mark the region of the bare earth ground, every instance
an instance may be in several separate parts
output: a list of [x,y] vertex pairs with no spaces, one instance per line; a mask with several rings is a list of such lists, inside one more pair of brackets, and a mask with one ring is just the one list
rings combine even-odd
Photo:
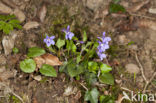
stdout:
[[[19,54],[14,54],[10,53],[7,55],[5,55],[5,49],[1,42],[0,47],[0,103],[20,103],[20,100],[10,98],[14,96],[24,101],[24,103],[83,103],[84,89],[80,84],[84,80],[80,81],[72,80],[64,74],[59,74],[58,78],[51,78],[42,76],[38,73],[26,74],[20,71],[19,65],[19,61],[23,60],[27,52],[28,48],[35,46],[44,47],[43,40],[45,33],[54,34],[58,37],[63,25],[70,24],[78,37],[81,32],[81,29],[87,28],[87,32],[91,39],[100,35],[104,31],[106,31],[108,35],[112,37],[111,49],[108,51],[109,55],[108,60],[109,64],[113,67],[113,74],[116,82],[115,86],[98,86],[100,91],[103,88],[107,89],[104,93],[105,95],[114,93],[116,96],[116,100],[122,96],[122,91],[130,92],[131,91],[137,92],[138,91],[142,91],[145,93],[150,93],[155,94],[156,92],[156,26],[156,0],[121,0],[120,3],[122,5],[126,8],[127,12],[123,14],[121,13],[114,13],[110,14],[108,11],[108,6],[111,0],[45,0],[47,1],[39,0],[2,0],[1,2],[8,6],[9,8],[13,9],[17,8],[21,10],[25,15],[25,19],[22,23],[23,27],[28,21],[36,21],[39,25],[28,30],[24,29],[20,30],[16,30],[11,34],[17,35],[13,41],[15,47],[19,48],[20,52]],[[41,23],[40,17],[41,17],[40,13],[42,13],[47,10],[46,18]],[[0,40],[2,41],[5,35],[0,35]],[[65,89],[69,89],[69,93],[65,93]],[[39,80],[34,78],[41,77],[41,81],[37,81]],[[14,38],[10,36],[9,38]],[[55,68],[58,70],[58,67]]]

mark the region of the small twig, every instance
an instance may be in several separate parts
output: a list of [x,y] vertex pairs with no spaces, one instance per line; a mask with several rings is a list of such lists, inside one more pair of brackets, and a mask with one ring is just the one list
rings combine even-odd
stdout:
[[138,64],[139,64],[141,73],[143,78],[146,83],[148,82],[144,74],[144,70],[143,67],[140,62],[138,58],[137,53],[135,53],[135,57]]
[[119,87],[122,89],[131,93],[133,91],[129,89],[124,87]]
[[148,85],[150,84],[156,75],[156,72],[155,72],[150,79],[145,85],[144,90],[143,88],[143,93],[145,93]]
[[88,88],[82,83],[78,83],[87,91],[88,91]]
[[131,14],[129,15],[136,16],[149,19],[154,20],[156,20],[156,19],[148,16],[144,16],[139,14],[129,13]]
[[139,64],[142,76],[145,82],[145,87],[144,85],[143,93],[145,93],[148,86],[152,81],[156,75],[156,72],[154,72],[154,73],[150,79],[149,82],[147,79],[144,74],[144,70],[143,67],[140,62],[138,58],[137,53],[135,53],[135,56],[138,63]]
[[93,84],[96,86],[103,87],[107,85],[105,84],[101,84],[97,82],[98,83]]
[[10,93],[12,94],[16,97],[23,103],[24,103],[23,99],[11,90],[6,84],[2,83],[0,83],[0,85],[5,87],[9,92]]
[[15,93],[12,91],[10,92],[15,96],[23,103],[24,103],[23,99]]

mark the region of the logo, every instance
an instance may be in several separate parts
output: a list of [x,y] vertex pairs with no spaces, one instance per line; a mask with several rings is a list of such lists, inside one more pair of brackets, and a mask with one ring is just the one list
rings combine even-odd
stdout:
[[122,99],[126,99],[130,101],[140,101],[144,102],[151,101],[155,101],[155,95],[153,94],[143,94],[139,92],[135,94],[134,94],[133,90],[130,94],[131,95],[127,94],[124,90],[123,92],[123,96],[124,95],[122,98]]

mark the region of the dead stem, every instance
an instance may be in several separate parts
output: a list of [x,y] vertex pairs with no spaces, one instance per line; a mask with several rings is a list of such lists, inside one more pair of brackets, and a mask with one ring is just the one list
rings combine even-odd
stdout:
[[144,70],[143,67],[140,62],[138,58],[137,53],[135,53],[136,60],[138,63],[139,64],[142,76],[145,82],[145,87],[144,85],[143,93],[145,93],[148,86],[152,81],[156,75],[156,72],[154,72],[154,73],[150,79],[149,82],[147,79],[144,74]]

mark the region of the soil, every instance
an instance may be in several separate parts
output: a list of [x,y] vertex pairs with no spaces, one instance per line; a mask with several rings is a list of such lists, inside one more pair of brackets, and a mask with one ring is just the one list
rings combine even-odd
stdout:
[[[112,40],[111,44],[111,48],[108,52],[108,61],[113,69],[112,73],[115,78],[115,86],[109,86],[99,87],[99,91],[106,87],[109,94],[115,94],[117,102],[119,95],[121,95],[123,91],[127,91],[123,87],[135,92],[139,91],[143,91],[145,86],[145,82],[141,71],[136,74],[126,71],[126,64],[133,64],[140,68],[144,67],[143,68],[143,72],[148,81],[152,78],[151,82],[146,89],[146,93],[150,93],[155,94],[156,90],[156,77],[151,78],[155,72],[156,68],[156,13],[150,13],[149,10],[151,8],[156,8],[156,4],[155,0],[152,0],[147,3],[140,5],[138,4],[146,1],[138,0],[134,0],[128,1],[120,0],[120,4],[126,8],[127,12],[125,13],[109,13],[108,10],[109,3],[113,1],[109,0],[103,0],[104,3],[105,4],[97,3],[93,7],[91,0],[35,0],[10,0],[16,6],[24,13],[26,18],[24,22],[22,22],[22,27],[29,21],[35,21],[40,24],[37,28],[33,28],[29,30],[15,30],[17,34],[14,47],[17,47],[21,53],[16,54],[10,53],[9,55],[5,55],[4,49],[1,43],[0,46],[0,71],[0,82],[6,84],[13,92],[9,92],[5,89],[6,87],[0,85],[0,103],[20,103],[20,101],[12,98],[14,93],[21,97],[25,103],[88,103],[83,101],[84,97],[84,88],[78,83],[83,81],[72,80],[66,75],[60,72],[57,78],[51,78],[43,76],[37,72],[31,74],[27,74],[22,72],[19,67],[19,62],[25,58],[29,47],[37,46],[45,48],[45,44],[43,42],[45,32],[51,35],[55,34],[56,38],[61,36],[61,32],[60,30],[70,24],[75,35],[81,37],[82,30],[86,30],[91,40],[101,35],[103,31],[106,31],[108,36],[111,36]],[[46,6],[47,13],[43,22],[41,22],[39,14],[42,10],[42,6]],[[66,89],[71,86],[74,93],[67,95],[64,94]],[[40,81],[35,80],[34,77],[39,75],[41,76],[42,80]],[[5,35],[4,33],[0,32],[0,40],[2,40]],[[12,9],[13,7],[2,0],[2,2]],[[137,11],[133,8],[141,6]],[[139,58],[139,62],[137,61],[136,56]],[[97,2],[101,2],[102,0],[97,0]],[[55,67],[57,71],[59,67]],[[139,67],[141,63],[142,67]],[[74,91],[74,87],[77,89]]]

